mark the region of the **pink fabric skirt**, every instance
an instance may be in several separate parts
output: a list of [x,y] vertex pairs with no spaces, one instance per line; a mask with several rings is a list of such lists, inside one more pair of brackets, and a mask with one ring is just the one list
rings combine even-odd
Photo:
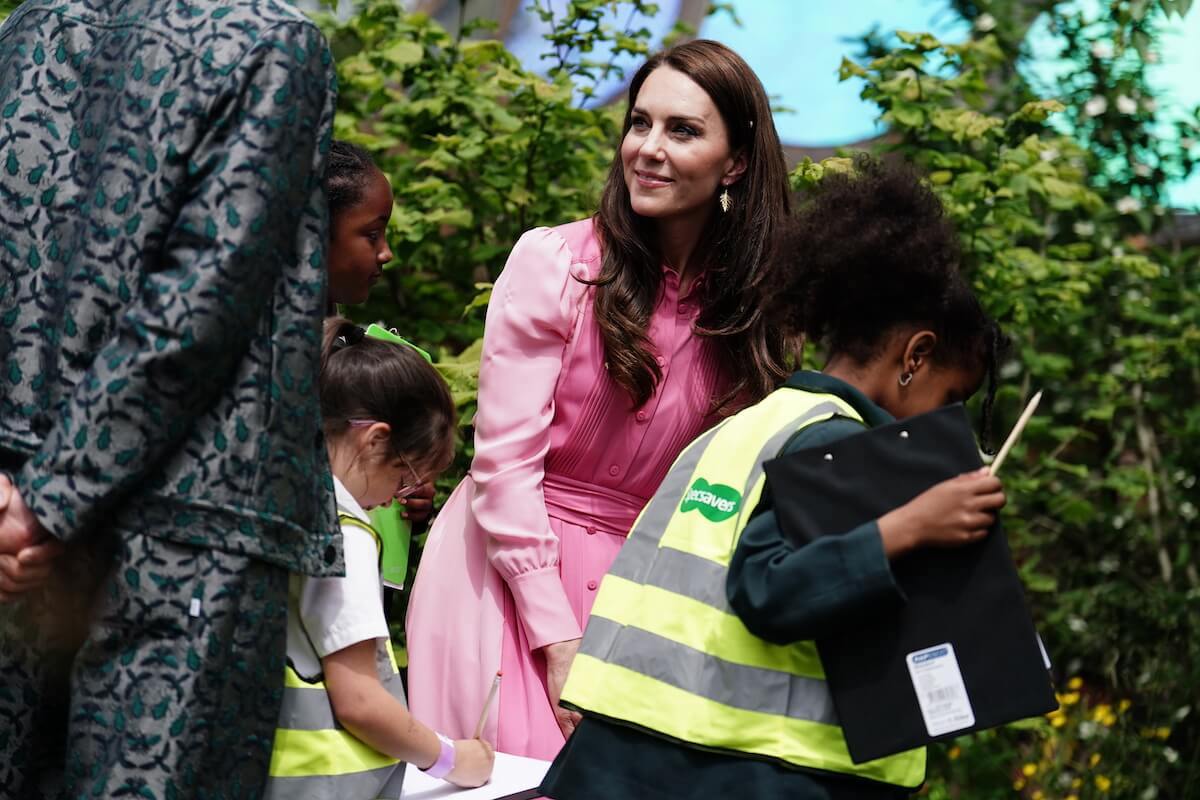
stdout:
[[[483,736],[505,753],[552,760],[564,742],[546,692],[544,658],[530,649],[507,585],[486,559],[486,536],[469,512],[473,486],[469,478],[458,487],[440,513],[425,550],[409,609],[409,703],[415,718],[454,738],[466,738],[472,733],[497,668],[503,671],[498,707],[489,716]],[[559,476],[547,475],[543,486],[551,530],[560,538],[559,573],[572,610],[581,626],[585,625],[601,581],[613,562],[646,499]]]
[[[556,476],[547,476],[544,486],[550,526],[560,539],[560,576],[573,612],[582,627],[586,624],[601,581],[618,553],[643,503],[643,499]],[[502,672],[497,750],[551,761],[565,742],[547,695],[545,662],[540,652],[532,652],[517,618],[514,598],[505,586],[503,636],[501,656]]]

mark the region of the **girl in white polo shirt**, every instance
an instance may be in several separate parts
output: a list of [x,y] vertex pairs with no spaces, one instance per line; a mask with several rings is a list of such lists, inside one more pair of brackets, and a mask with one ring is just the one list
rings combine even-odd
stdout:
[[482,785],[490,778],[494,755],[490,744],[478,739],[452,741],[417,721],[408,712],[384,617],[380,566],[384,546],[365,509],[388,502],[430,480],[450,462],[454,448],[455,409],[448,389],[438,373],[414,347],[368,336],[349,320],[334,318],[326,322],[320,381],[321,410],[344,540],[346,575],[338,578],[293,577],[289,596],[288,663],[280,721],[277,728],[266,796],[270,798],[346,799],[399,798],[406,761],[464,788]]

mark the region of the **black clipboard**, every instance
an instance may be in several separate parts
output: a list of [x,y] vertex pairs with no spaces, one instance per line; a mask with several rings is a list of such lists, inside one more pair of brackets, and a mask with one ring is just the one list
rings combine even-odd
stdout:
[[[920,549],[892,562],[893,573],[908,601],[850,622],[816,642],[852,760],[861,763],[923,745],[1050,712],[1058,706],[1045,658],[1004,533],[997,522],[985,539],[958,549]],[[845,533],[903,504],[940,481],[983,466],[965,409],[957,404],[769,461],[764,467],[783,534],[802,545],[821,535]],[[936,724],[931,729],[916,694],[920,685]],[[962,684],[945,679],[951,658],[957,662]],[[972,719],[953,695],[964,690]]]

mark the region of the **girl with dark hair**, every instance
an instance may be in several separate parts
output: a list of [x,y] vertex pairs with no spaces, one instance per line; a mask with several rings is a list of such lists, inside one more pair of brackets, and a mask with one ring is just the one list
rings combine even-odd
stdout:
[[359,304],[366,301],[371,288],[382,276],[382,268],[394,258],[386,239],[386,229],[393,211],[393,195],[387,178],[364,149],[347,142],[335,140],[331,146],[323,182],[330,215],[330,236],[328,262],[330,304]]
[[823,344],[829,357],[822,372],[797,371],[780,388],[686,448],[643,513],[601,588],[561,701],[584,717],[548,774],[541,791],[558,800],[599,800],[614,797],[681,800],[731,796],[746,800],[880,800],[906,797],[925,780],[924,748],[858,765],[849,758],[813,640],[828,630],[853,629],[856,620],[904,602],[889,565],[914,548],[963,546],[984,536],[1005,499],[1000,481],[984,469],[942,482],[874,521],[800,545],[784,537],[764,485],[763,463],[786,453],[824,445],[869,428],[967,399],[987,379],[984,431],[988,428],[1001,335],[960,273],[956,235],[935,196],[910,173],[860,158],[855,176],[830,176],[800,213],[772,282],[778,292],[766,317],[783,330]]
[[576,717],[558,707],[558,697],[598,585],[638,513],[683,446],[737,407],[761,397],[783,378],[792,343],[760,313],[767,294],[764,266],[791,205],[785,165],[764,89],[744,60],[719,43],[698,39],[653,56],[633,77],[620,145],[596,217],[564,226],[531,230],[518,241],[492,293],[482,354],[474,458],[469,477],[457,488],[433,526],[416,580],[409,610],[410,687],[417,713],[459,736],[472,731],[497,668],[503,668],[498,714],[492,714],[484,734],[504,752],[551,759],[572,729]]
[[385,544],[365,511],[411,492],[445,468],[453,458],[456,416],[449,389],[436,370],[413,347],[374,338],[346,319],[326,320],[319,389],[321,414],[332,471],[345,556],[345,577],[323,578],[293,575],[288,604],[287,663],[283,701],[274,746],[266,798],[356,799],[399,798],[406,761],[464,788],[482,785],[490,777],[494,754],[487,742],[461,737],[456,742],[421,723],[408,711],[384,614],[380,565]]

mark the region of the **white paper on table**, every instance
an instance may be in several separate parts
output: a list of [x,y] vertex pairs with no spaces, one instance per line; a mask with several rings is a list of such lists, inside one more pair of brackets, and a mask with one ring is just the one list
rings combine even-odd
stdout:
[[442,798],[453,798],[457,800],[497,800],[512,794],[533,789],[539,786],[550,766],[550,762],[497,752],[491,781],[484,786],[474,789],[460,789],[443,780],[431,778],[410,764],[406,766],[402,797],[406,800],[434,800]]

